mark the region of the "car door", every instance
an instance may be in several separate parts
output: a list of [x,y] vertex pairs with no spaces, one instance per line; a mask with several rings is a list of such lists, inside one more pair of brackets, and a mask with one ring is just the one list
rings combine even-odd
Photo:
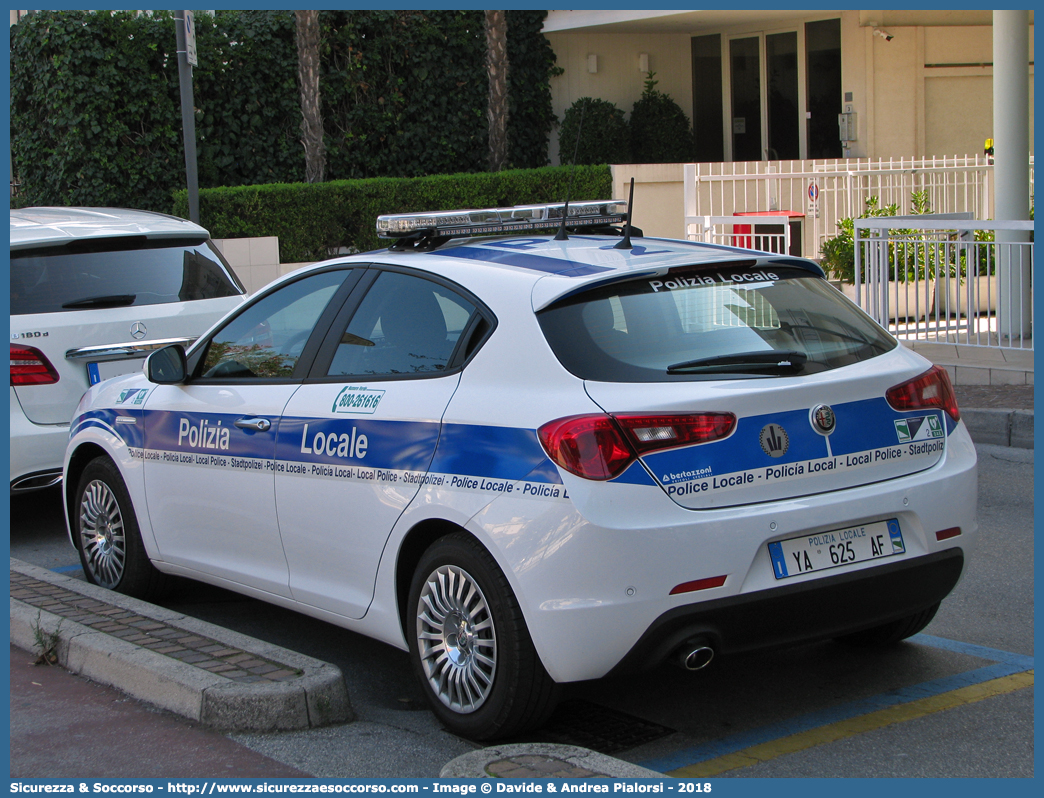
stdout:
[[442,416],[457,386],[468,337],[482,317],[475,300],[449,284],[391,267],[371,270],[355,298],[346,305],[319,352],[311,377],[289,400],[279,429],[275,483],[283,545],[289,567],[291,592],[297,601],[351,618],[363,617],[372,598],[377,567],[392,526],[420,488],[438,441]]
[[266,293],[227,322],[194,352],[189,364],[190,377],[184,384],[156,386],[147,399],[144,425],[147,456],[143,465],[150,520],[163,561],[280,596],[289,596],[287,564],[280,541],[273,484],[275,447],[283,409],[298,387],[329,324],[359,275],[342,267],[309,274]]

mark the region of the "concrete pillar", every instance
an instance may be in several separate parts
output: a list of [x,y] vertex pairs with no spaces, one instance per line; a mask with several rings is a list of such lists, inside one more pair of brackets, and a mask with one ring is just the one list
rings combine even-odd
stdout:
[[[993,134],[995,149],[994,184],[995,220],[1029,220],[1028,54],[1029,10],[993,10]],[[998,289],[998,328],[1002,340],[1029,337],[1031,328],[1030,261],[1028,247],[1017,244],[1029,240],[1027,232],[997,231]]]

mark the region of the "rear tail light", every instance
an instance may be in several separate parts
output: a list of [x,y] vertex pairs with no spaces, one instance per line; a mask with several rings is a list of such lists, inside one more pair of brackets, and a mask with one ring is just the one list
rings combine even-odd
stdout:
[[615,416],[596,414],[566,417],[545,424],[538,431],[540,441],[551,459],[558,465],[573,474],[591,480],[609,480],[621,474],[638,456],[665,449],[709,442],[729,436],[736,424],[735,416],[729,413],[660,415],[622,414]]
[[697,414],[657,415],[621,414],[614,416],[632,445],[639,455],[664,449],[705,443],[727,437],[735,427],[736,417],[731,413],[703,413]]
[[886,392],[886,399],[893,409],[900,411],[906,411],[930,409],[942,409],[956,422],[960,420],[960,413],[954,392],[947,373],[944,368],[933,366],[929,371],[907,382],[893,387]]
[[610,416],[603,414],[566,417],[550,422],[540,427],[538,435],[545,450],[554,462],[571,473],[592,480],[608,480],[620,475],[637,456],[624,439],[618,427]]
[[16,386],[53,384],[59,382],[59,375],[43,353],[36,348],[22,345],[10,344],[10,385]]

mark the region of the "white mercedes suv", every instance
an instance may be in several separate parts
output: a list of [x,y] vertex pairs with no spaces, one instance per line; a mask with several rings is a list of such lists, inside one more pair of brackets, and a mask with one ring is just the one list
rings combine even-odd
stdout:
[[148,352],[173,343],[189,343],[244,299],[244,288],[201,227],[182,219],[145,211],[101,208],[38,207],[10,210],[10,335],[10,483],[12,492],[45,488],[60,481],[71,416],[81,396],[91,385],[111,377],[139,370]]

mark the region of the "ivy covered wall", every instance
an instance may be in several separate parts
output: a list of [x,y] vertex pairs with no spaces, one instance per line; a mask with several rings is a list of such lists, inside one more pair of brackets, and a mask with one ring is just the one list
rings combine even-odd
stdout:
[[[174,21],[171,13],[40,11],[11,27],[11,136],[18,205],[105,205],[171,211],[173,191],[185,186]],[[486,163],[486,81],[483,11],[322,11],[322,94],[328,178],[398,177],[483,171]],[[193,72],[200,188],[298,182],[304,180],[293,12],[289,11],[219,11],[214,15],[196,12],[198,65]],[[531,168],[547,164],[547,141],[553,122],[549,79],[555,70],[554,55],[540,31],[545,11],[508,12],[510,72],[510,167]]]

